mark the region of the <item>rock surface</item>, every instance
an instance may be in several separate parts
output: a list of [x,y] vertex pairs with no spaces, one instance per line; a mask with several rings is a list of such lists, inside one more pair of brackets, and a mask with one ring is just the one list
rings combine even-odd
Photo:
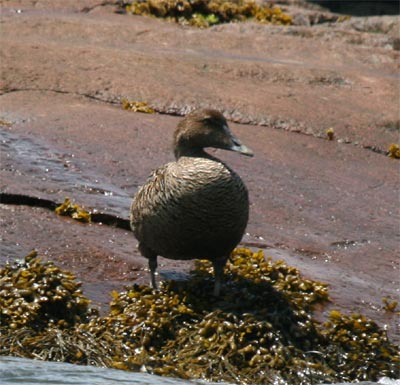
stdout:
[[[329,283],[333,303],[321,310],[321,317],[332,308],[362,313],[387,326],[391,336],[398,340],[396,314],[385,310],[382,298],[399,299],[399,213],[398,202],[399,170],[398,161],[385,155],[389,145],[399,141],[399,19],[393,16],[354,18],[345,21],[311,25],[328,13],[302,7],[302,2],[285,5],[287,13],[292,13],[301,25],[286,27],[250,23],[220,25],[207,29],[193,29],[156,19],[115,13],[117,1],[77,1],[3,1],[1,12],[1,94],[0,98],[1,140],[0,186],[3,192],[28,195],[62,202],[66,196],[88,208],[127,218],[131,197],[153,168],[173,158],[170,146],[172,132],[182,115],[196,107],[220,108],[230,121],[231,130],[256,153],[255,159],[249,159],[221,151],[216,153],[240,174],[248,185],[251,201],[250,221],[243,245],[266,248],[266,253],[300,268],[305,276]],[[77,274],[89,296],[101,306],[109,302],[109,291],[130,283],[147,281],[146,262],[135,248],[136,241],[130,232],[96,224],[85,225],[60,217],[44,209],[2,204],[0,220],[2,241],[0,262],[23,255],[35,247],[47,258],[58,261]],[[158,111],[156,115],[121,110],[121,98],[147,102]],[[191,266],[161,259],[160,276],[168,277]],[[326,139],[327,128],[333,128],[335,135],[332,141]]]

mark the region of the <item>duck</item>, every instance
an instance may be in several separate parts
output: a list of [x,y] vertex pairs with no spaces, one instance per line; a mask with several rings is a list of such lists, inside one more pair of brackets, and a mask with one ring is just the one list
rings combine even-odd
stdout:
[[175,160],[164,165],[153,171],[147,180],[137,191],[132,202],[130,212],[130,226],[138,242],[138,248],[142,256],[147,259],[150,272],[150,285],[157,290],[155,274],[157,267],[157,257],[161,256],[168,259],[179,260],[205,259],[212,262],[215,278],[213,295],[220,296],[224,268],[231,253],[241,240],[245,231],[249,217],[249,197],[248,190],[239,175],[218,158],[205,151],[207,147],[237,152],[246,156],[253,156],[253,152],[236,138],[230,129],[224,116],[220,111],[211,109],[198,109],[188,114],[178,124],[173,135],[173,149]]

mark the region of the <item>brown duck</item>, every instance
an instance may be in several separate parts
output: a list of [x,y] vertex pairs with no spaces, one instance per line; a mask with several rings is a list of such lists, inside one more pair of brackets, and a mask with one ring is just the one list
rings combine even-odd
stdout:
[[249,212],[248,193],[246,187],[238,175],[221,161],[204,151],[207,146],[233,151],[249,156],[253,155],[252,151],[241,143],[231,132],[223,115],[219,111],[205,109],[192,112],[179,123],[174,133],[173,144],[176,161],[167,164],[155,170],[144,185],[139,189],[132,202],[130,220],[132,229],[138,241],[141,254],[149,260],[152,287],[156,288],[155,273],[158,255],[174,260],[207,259],[213,263],[215,278],[214,294],[219,296],[224,266],[231,252],[241,240],[247,224]]

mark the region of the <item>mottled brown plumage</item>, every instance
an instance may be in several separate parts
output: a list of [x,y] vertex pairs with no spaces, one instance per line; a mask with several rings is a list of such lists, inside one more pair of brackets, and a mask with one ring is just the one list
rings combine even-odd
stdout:
[[252,156],[252,152],[232,135],[222,114],[214,110],[199,110],[189,114],[179,123],[174,134],[174,153],[177,160],[155,170],[147,181],[138,191],[133,200],[131,208],[131,227],[139,243],[139,249],[143,256],[149,259],[152,286],[156,287],[154,274],[157,266],[157,256],[180,260],[193,259],[210,259],[213,263],[215,274],[215,295],[219,295],[221,278],[226,261],[233,248],[240,242],[247,224],[249,211],[248,192],[239,176],[222,162],[204,151],[205,147],[221,148]]

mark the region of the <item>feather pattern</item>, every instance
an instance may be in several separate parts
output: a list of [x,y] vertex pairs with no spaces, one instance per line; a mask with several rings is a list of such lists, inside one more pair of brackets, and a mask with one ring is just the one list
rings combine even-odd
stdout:
[[135,236],[156,253],[167,258],[176,259],[212,258],[223,255],[229,255],[231,251],[239,242],[245,229],[248,218],[248,195],[246,187],[237,174],[222,163],[213,159],[201,158],[181,157],[177,162],[169,163],[154,171],[146,183],[139,190],[132,204],[131,215],[131,222]]

